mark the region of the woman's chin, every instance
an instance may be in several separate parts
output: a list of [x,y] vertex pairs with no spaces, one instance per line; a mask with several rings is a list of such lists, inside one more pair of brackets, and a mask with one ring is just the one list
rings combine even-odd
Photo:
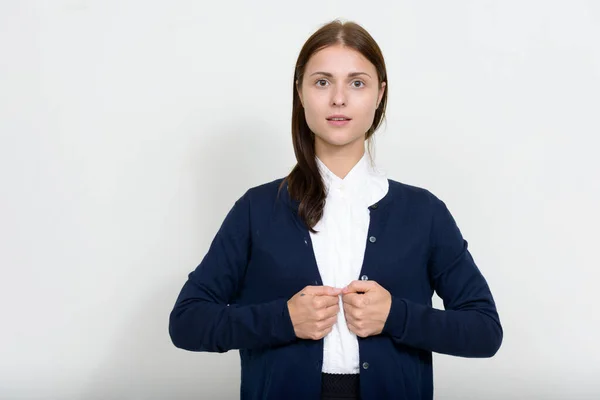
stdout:
[[329,132],[324,135],[316,135],[317,140],[321,141],[323,145],[328,146],[337,147],[341,147],[353,145],[360,139],[364,142],[364,134],[363,137],[349,134],[351,133],[345,132]]

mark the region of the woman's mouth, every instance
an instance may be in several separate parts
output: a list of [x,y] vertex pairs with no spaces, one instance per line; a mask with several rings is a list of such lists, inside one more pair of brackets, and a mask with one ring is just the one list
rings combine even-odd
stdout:
[[329,124],[333,125],[334,126],[343,126],[348,124],[351,120],[350,118],[344,117],[328,117],[330,118],[326,118]]

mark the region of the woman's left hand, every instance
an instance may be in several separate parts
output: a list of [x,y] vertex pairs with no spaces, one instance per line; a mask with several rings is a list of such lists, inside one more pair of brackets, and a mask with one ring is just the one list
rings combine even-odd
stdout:
[[342,292],[343,308],[347,325],[350,331],[363,338],[369,336],[377,335],[382,332],[391,308],[391,293],[374,281],[364,281],[354,280]]

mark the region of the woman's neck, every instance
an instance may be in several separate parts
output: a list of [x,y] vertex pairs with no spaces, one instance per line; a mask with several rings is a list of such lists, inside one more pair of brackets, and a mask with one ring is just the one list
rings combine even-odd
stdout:
[[344,179],[346,176],[361,159],[365,153],[364,143],[360,143],[362,147],[355,146],[352,148],[347,148],[341,147],[337,149],[325,149],[322,147],[316,149],[316,155],[327,167],[330,171],[341,179]]

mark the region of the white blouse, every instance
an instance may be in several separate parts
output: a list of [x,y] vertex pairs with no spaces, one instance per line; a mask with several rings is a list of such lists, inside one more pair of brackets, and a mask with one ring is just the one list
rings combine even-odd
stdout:
[[[327,194],[323,216],[314,228],[318,233],[310,233],[317,264],[324,285],[341,288],[358,279],[362,267],[370,219],[370,206],[382,199],[388,193],[388,181],[384,173],[371,166],[366,152],[343,180],[330,171],[317,156],[317,161],[325,186]],[[337,321],[332,330],[324,339],[323,373],[354,374],[359,373],[359,351],[357,336],[349,330],[345,320],[342,300],[340,295],[340,310]]]

